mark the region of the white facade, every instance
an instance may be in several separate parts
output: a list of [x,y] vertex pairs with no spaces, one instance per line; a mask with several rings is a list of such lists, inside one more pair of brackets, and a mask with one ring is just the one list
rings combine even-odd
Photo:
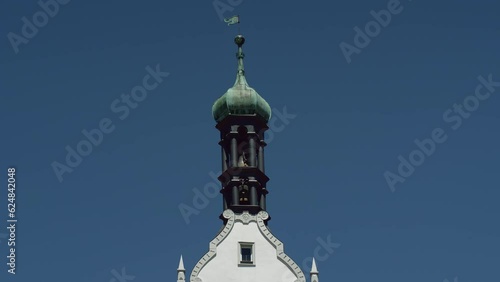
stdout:
[[[194,268],[190,277],[190,282],[305,282],[305,278],[303,273],[295,262],[284,253],[283,244],[275,237],[271,233],[267,228],[264,222],[269,216],[264,210],[253,216],[245,211],[241,214],[236,214],[231,210],[227,209],[223,214],[224,218],[228,219],[227,223],[215,239],[210,242],[210,249],[200,260]],[[241,263],[241,244],[246,245],[253,245],[252,256],[252,262]]]

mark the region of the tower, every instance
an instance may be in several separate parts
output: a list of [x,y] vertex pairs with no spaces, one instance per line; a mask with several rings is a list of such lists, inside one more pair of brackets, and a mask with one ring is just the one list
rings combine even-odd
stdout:
[[[268,192],[265,187],[269,178],[265,175],[264,166],[264,132],[268,129],[267,123],[271,115],[271,109],[269,105],[246,81],[243,63],[244,54],[242,48],[245,41],[243,36],[239,35],[234,39],[239,49],[236,55],[238,62],[237,76],[234,86],[215,102],[212,109],[213,116],[217,123],[216,127],[220,132],[220,142],[222,158],[222,174],[219,178],[222,184],[223,206],[223,211],[228,209],[236,213],[241,213],[245,211],[255,216],[259,211],[266,211],[266,196]],[[220,218],[226,221],[222,214]]]
[[[265,141],[264,134],[268,128],[267,124],[271,116],[271,109],[268,103],[247,83],[243,64],[244,54],[242,48],[246,38],[239,34],[234,40],[238,48],[236,55],[238,64],[235,84],[226,93],[216,100],[212,108],[213,117],[217,123],[216,127],[220,132],[222,171],[220,176],[222,200],[222,211],[220,218],[223,222],[223,227],[209,245],[209,250],[194,267],[189,278],[190,282],[306,282],[304,274],[297,264],[285,254],[283,244],[270,231],[267,227],[270,217],[266,210],[267,184],[269,180],[265,173],[264,156]],[[178,282],[185,280],[182,256],[178,269]],[[311,282],[318,282],[318,273],[314,260],[311,272]]]

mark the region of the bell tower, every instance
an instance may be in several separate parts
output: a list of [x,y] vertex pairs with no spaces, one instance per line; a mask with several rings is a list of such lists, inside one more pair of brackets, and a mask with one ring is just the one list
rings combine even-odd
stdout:
[[[270,217],[266,210],[267,184],[269,180],[265,173],[264,162],[265,132],[268,128],[267,124],[271,116],[271,109],[268,103],[247,83],[243,64],[244,54],[242,48],[246,39],[238,34],[234,40],[237,46],[237,70],[235,84],[216,100],[212,108],[212,113],[216,123],[216,127],[220,132],[220,140],[222,171],[220,176],[223,212],[220,216],[224,225],[217,235],[209,244],[209,249],[193,268],[189,278],[190,282],[306,282],[304,274],[297,264],[285,254],[283,243],[276,238],[267,227]],[[184,280],[184,267],[182,257],[178,270],[178,282]],[[319,282],[315,263],[311,272],[311,282]]]
[[253,215],[266,210],[266,196],[268,192],[265,187],[269,179],[265,174],[264,165],[264,148],[266,144],[264,140],[264,133],[268,128],[267,123],[271,114],[271,109],[268,103],[252,88],[247,84],[243,63],[244,55],[242,48],[246,38],[239,34],[234,40],[238,48],[236,55],[238,63],[237,76],[234,86],[215,102],[212,110],[214,118],[217,123],[216,127],[220,132],[220,141],[222,160],[222,173],[219,179],[222,185],[223,205],[223,211],[229,209],[236,213],[247,211]]

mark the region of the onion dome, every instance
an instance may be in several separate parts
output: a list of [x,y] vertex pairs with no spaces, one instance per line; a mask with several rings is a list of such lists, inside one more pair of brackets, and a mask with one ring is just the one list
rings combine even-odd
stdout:
[[214,119],[218,122],[222,121],[225,118],[230,115],[252,115],[254,114],[263,118],[267,123],[271,116],[271,109],[268,103],[252,88],[248,84],[245,78],[243,63],[244,54],[242,51],[242,46],[246,39],[241,35],[237,35],[234,40],[238,47],[238,51],[236,55],[238,62],[237,77],[234,85],[223,95],[215,102],[212,108],[212,112]]

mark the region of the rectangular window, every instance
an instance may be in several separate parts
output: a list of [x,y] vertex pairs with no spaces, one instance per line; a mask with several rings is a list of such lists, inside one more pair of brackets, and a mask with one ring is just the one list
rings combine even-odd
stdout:
[[239,261],[240,265],[254,265],[254,243],[240,242],[240,256]]
[[251,263],[252,261],[252,247],[250,246],[242,246],[241,251],[241,262],[244,263]]

